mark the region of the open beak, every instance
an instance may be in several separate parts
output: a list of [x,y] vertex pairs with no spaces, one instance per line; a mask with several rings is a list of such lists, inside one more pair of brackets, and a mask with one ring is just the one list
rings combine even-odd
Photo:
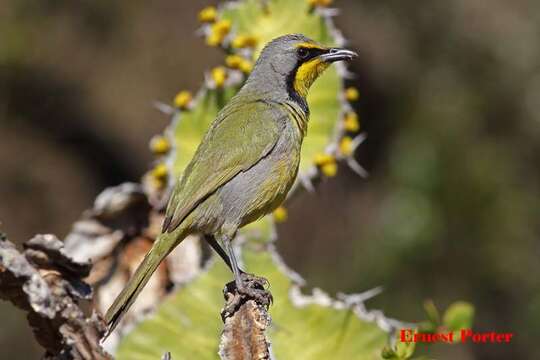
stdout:
[[336,48],[330,48],[327,52],[319,56],[321,60],[329,63],[346,60],[348,61],[353,59],[353,58],[359,56],[354,52],[346,49]]

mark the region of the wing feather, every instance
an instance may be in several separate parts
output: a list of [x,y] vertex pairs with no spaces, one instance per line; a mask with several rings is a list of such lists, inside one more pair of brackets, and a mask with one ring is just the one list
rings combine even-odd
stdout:
[[208,197],[242,171],[246,171],[269,154],[276,144],[279,137],[282,124],[279,120],[284,116],[282,109],[274,104],[261,101],[256,101],[243,104],[229,104],[218,116],[205,135],[194,156],[184,173],[181,180],[177,184],[168,206],[162,232],[173,232],[194,209]]

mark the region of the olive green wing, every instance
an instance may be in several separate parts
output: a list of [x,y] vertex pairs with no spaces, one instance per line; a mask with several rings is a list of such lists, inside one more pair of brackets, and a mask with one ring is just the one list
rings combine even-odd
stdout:
[[276,104],[258,101],[241,104],[235,103],[230,104],[223,110],[205,135],[194,156],[184,172],[182,178],[175,188],[167,209],[166,215],[163,225],[163,232],[173,232],[195,208],[209,196],[239,173],[250,168],[263,158],[268,155],[277,142],[283,123],[284,111]]

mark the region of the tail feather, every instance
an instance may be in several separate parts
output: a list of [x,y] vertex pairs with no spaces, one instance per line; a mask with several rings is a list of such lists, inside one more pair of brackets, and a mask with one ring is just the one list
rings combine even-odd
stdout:
[[145,256],[143,260],[125,287],[117,297],[105,315],[105,319],[108,326],[108,330],[104,337],[105,339],[113,331],[134,302],[161,262],[179,242],[169,237],[173,234],[167,234],[168,236],[162,235],[156,240],[151,250]]

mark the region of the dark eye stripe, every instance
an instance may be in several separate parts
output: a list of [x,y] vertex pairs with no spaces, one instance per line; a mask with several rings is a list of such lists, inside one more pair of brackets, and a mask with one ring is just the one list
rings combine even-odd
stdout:
[[307,56],[301,57],[299,56],[300,63],[301,62],[306,62],[324,53],[325,52],[323,49],[313,48],[300,48],[303,49],[305,51],[307,51]]

